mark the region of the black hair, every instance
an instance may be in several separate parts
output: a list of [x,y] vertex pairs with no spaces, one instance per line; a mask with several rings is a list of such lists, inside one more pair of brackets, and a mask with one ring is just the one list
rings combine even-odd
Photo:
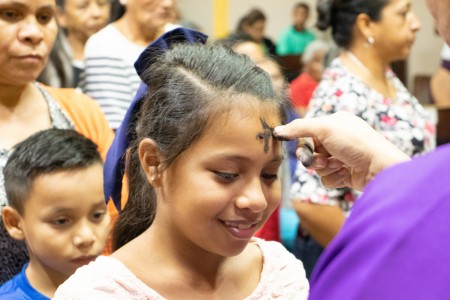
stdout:
[[300,3],[296,3],[294,6],[294,10],[297,10],[295,9],[301,8],[305,9],[306,12],[309,13],[309,5],[303,2],[298,2]]
[[317,25],[318,29],[325,30],[331,26],[332,28],[332,35],[334,40],[338,46],[346,48],[351,44],[353,28],[358,15],[363,13],[368,15],[373,21],[380,21],[382,9],[389,3],[389,0],[318,0],[317,5],[318,18]]
[[102,159],[94,142],[73,130],[67,129],[48,129],[36,133],[16,145],[4,168],[5,189],[9,205],[22,214],[25,202],[32,191],[32,186],[34,181],[38,176],[59,171],[67,171],[86,168],[95,164],[103,164]]
[[232,49],[238,45],[248,42],[257,43],[251,36],[242,32],[238,31],[229,35],[225,38],[215,41],[216,44]]
[[129,191],[127,203],[115,223],[113,234],[113,249],[117,249],[136,237],[147,229],[153,221],[156,209],[156,196],[141,167],[138,155],[139,144],[145,138],[151,138],[157,145],[164,159],[160,166],[164,169],[171,165],[189,146],[199,138],[210,123],[219,116],[232,110],[244,94],[274,107],[274,111],[280,116],[280,122],[285,123],[284,108],[287,103],[277,95],[272,87],[270,76],[244,55],[234,53],[231,49],[215,44],[211,45],[193,44],[179,44],[160,56],[143,74],[143,81],[150,87],[143,101],[135,127],[137,136],[130,146],[126,169],[129,185]]
[[251,10],[248,13],[242,17],[238,23],[237,30],[235,31],[240,32],[244,31],[243,30],[243,26],[246,25],[250,25],[250,26],[259,21],[266,21],[266,17],[264,13],[260,10],[255,8]]

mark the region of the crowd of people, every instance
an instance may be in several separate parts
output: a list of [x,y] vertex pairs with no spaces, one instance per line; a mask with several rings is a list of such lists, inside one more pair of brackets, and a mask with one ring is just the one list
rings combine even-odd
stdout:
[[[407,59],[421,23],[412,10],[412,0],[318,0],[314,6],[300,1],[292,7],[292,24],[280,33],[275,42],[265,35],[267,16],[257,7],[244,14],[229,37],[213,41],[193,23],[183,22],[175,0],[0,0],[0,299],[394,299],[441,299],[447,296],[449,276],[443,267],[450,259],[447,251],[450,241],[446,238],[450,172],[442,165],[449,156],[449,146],[436,147],[436,122],[391,69],[392,62]],[[440,35],[450,44],[450,0],[426,0]],[[437,105],[444,106],[448,64],[448,46],[444,46],[441,69],[433,76],[430,87]],[[333,44],[320,39],[306,25],[312,8],[317,10],[317,29],[332,31]],[[285,209],[295,212],[298,220],[287,245],[281,231]],[[292,79],[284,66],[287,57],[298,59],[298,77]]]

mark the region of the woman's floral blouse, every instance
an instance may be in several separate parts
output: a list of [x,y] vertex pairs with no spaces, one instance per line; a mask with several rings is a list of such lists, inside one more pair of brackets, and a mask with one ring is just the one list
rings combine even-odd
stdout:
[[[323,74],[323,78],[314,93],[306,117],[313,117],[329,115],[339,111],[348,111],[363,119],[395,145],[410,156],[421,154],[432,150],[435,146],[435,125],[431,118],[415,97],[411,94],[391,70],[387,70],[386,75],[391,81],[396,90],[396,99],[388,99],[367,85],[345,67],[340,58],[336,58]],[[298,164],[295,174],[295,178],[291,190],[291,198],[295,201],[304,201],[321,204],[340,205],[345,212],[350,211],[353,201],[360,195],[357,191],[347,188],[333,190],[324,188],[315,172],[304,168],[301,164]]]

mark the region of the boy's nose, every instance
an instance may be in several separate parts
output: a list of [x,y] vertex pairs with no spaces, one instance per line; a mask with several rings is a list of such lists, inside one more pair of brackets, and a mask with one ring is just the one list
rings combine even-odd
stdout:
[[74,243],[77,248],[87,248],[93,245],[95,241],[95,235],[93,229],[88,225],[90,224],[81,224],[77,230],[74,237]]

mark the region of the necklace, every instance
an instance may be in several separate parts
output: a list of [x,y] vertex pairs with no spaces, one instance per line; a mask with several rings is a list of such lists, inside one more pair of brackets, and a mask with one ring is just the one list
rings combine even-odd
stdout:
[[349,59],[356,65],[370,75],[372,74],[368,68],[354,55],[351,51],[347,50],[346,53]]
[[[348,49],[346,52],[347,57],[357,66],[362,70],[371,78],[375,81],[376,79],[372,72],[350,51]],[[381,87],[378,87],[381,89],[377,89],[376,87],[369,83],[366,84],[368,84],[380,92],[380,93],[389,98],[395,99],[395,90],[393,86],[391,81],[389,79],[385,74],[384,76],[387,82],[387,86],[385,88]]]

